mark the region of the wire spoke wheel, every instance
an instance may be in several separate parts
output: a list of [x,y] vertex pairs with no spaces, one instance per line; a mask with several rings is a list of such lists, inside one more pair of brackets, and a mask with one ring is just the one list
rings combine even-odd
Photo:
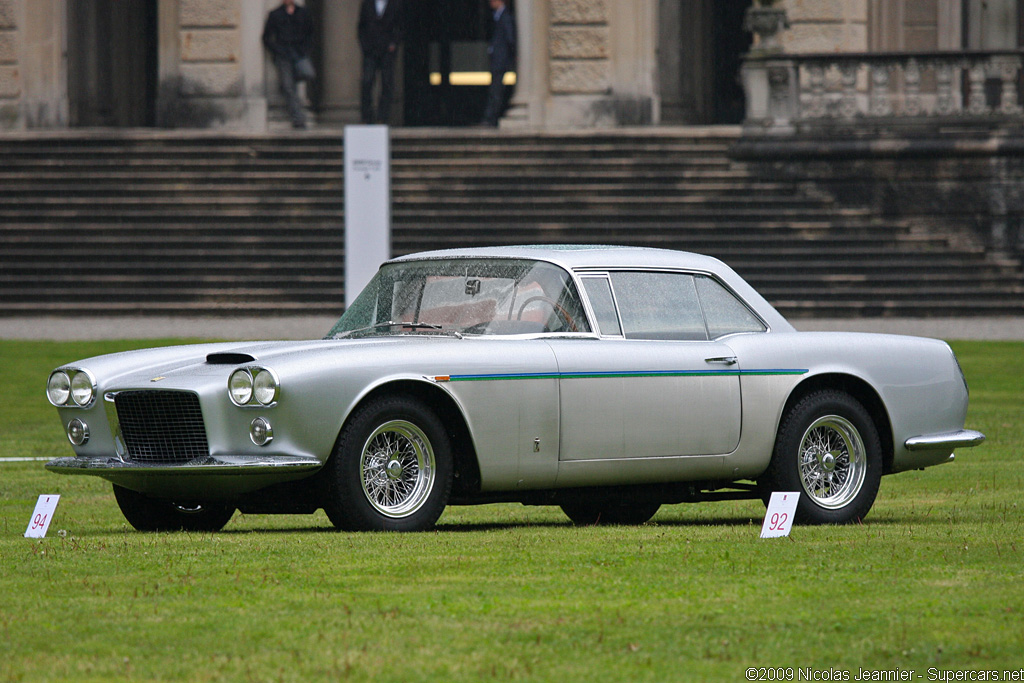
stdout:
[[859,494],[867,472],[867,459],[864,442],[856,427],[848,419],[835,415],[828,415],[815,420],[805,431],[800,443],[798,458],[799,475],[803,491],[822,507],[828,509],[839,509],[851,502]]
[[434,450],[428,437],[416,424],[402,420],[392,420],[380,425],[370,435],[363,446],[360,461],[360,479],[363,492],[371,506],[382,515],[392,518],[402,518],[414,513],[424,505],[433,489],[436,475],[436,463]]
[[870,510],[878,491],[883,469],[883,452],[879,430],[872,416],[862,403],[848,393],[833,389],[822,389],[807,394],[788,408],[780,424],[772,457],[767,469],[757,480],[762,498],[767,504],[773,491],[801,491],[794,520],[808,524],[845,524],[860,522]]

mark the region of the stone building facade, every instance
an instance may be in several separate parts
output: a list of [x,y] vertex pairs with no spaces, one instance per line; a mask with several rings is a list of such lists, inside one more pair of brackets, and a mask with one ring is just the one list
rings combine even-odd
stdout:
[[[143,126],[264,130],[283,119],[273,69],[259,41],[265,16],[279,0],[0,0],[0,130]],[[637,125],[739,123],[744,117],[743,93],[738,77],[743,55],[751,48],[751,35],[743,28],[743,15],[753,0],[514,0],[520,42],[516,95],[502,126],[543,129]],[[775,5],[786,9],[790,27],[781,37],[784,50],[794,53],[934,51],[1017,49],[1024,43],[1023,0],[779,0]],[[484,0],[415,0],[416,15],[412,17],[400,62],[395,125],[458,125],[472,122],[474,107],[482,107],[484,87],[458,84],[450,76],[457,71],[485,71],[488,16]],[[316,57],[321,77],[306,93],[320,125],[335,125],[358,121],[360,56],[355,31],[360,0],[305,0],[320,31]]]

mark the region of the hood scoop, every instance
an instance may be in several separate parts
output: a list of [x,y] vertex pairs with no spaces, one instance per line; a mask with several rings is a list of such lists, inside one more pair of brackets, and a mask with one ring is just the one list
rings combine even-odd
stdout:
[[219,353],[212,353],[207,355],[206,360],[207,364],[216,365],[239,365],[257,361],[256,357],[247,353],[235,352],[221,352]]

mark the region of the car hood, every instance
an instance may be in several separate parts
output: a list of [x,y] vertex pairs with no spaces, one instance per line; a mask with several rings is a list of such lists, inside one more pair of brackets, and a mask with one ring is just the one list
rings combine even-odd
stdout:
[[453,338],[422,335],[335,340],[227,342],[142,349],[88,358],[61,367],[87,369],[98,380],[100,390],[140,387],[154,388],[156,382],[163,388],[193,388],[205,383],[204,379],[216,378],[218,383],[238,367],[248,365],[262,365],[276,369],[300,366],[307,369],[321,361],[329,354],[336,357],[339,352],[356,364],[368,353],[378,356],[396,348],[413,344],[455,342]]

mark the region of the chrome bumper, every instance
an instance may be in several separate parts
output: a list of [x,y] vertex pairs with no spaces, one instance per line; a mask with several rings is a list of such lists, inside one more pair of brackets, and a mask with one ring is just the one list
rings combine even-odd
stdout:
[[54,459],[45,465],[47,470],[64,474],[101,474],[101,471],[131,472],[153,474],[204,474],[208,473],[227,474],[261,474],[313,470],[322,466],[322,462],[317,458],[309,456],[210,456],[194,459],[185,463],[171,464],[138,463],[122,460],[116,457],[87,457],[77,456]]
[[904,445],[908,451],[935,450],[951,450],[957,448],[978,446],[985,441],[985,435],[975,430],[962,429],[956,431],[916,436],[906,440]]

